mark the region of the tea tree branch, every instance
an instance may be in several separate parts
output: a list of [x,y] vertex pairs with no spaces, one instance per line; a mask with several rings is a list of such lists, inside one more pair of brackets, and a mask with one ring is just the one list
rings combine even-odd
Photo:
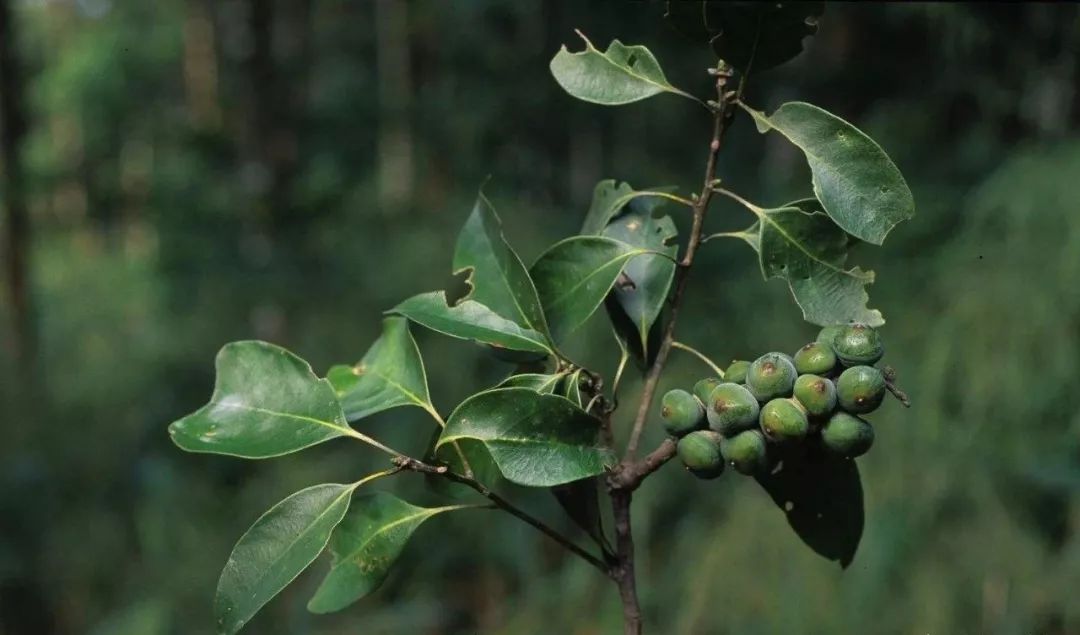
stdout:
[[434,466],[407,456],[399,456],[392,460],[394,465],[403,470],[435,475],[469,487],[492,502],[495,507],[512,515],[535,528],[606,575],[610,575],[609,567],[603,561],[579,546],[545,523],[517,507],[473,478],[453,472],[444,466]]

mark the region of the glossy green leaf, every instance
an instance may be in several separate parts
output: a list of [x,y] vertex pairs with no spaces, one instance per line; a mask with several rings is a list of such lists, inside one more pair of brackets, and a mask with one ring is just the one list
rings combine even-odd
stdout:
[[578,407],[583,409],[586,404],[584,400],[580,384],[581,374],[582,370],[577,370],[569,375],[562,384],[559,393]]
[[299,491],[278,503],[259,518],[237,542],[220,577],[215,598],[214,610],[218,633],[235,634],[271,599],[312,563],[326,545],[334,528],[343,518],[349,506],[350,497],[357,484],[322,484]]
[[676,268],[674,260],[679,247],[673,242],[678,233],[670,216],[654,217],[655,204],[639,200],[629,206],[628,210],[612,221],[603,232],[604,236],[615,239],[632,246],[662,253],[669,257],[647,254],[629,260],[623,268],[622,276],[611,292],[620,308],[633,323],[642,350],[647,349],[649,331],[666,304]]
[[650,252],[610,238],[595,236],[577,236],[556,243],[542,254],[530,270],[546,314],[551,332],[556,341],[561,341],[581,325],[590,317],[619,278],[622,269],[630,259]]
[[573,53],[563,46],[550,62],[550,69],[557,82],[569,94],[584,101],[604,105],[619,105],[631,103],[665,92],[679,95],[693,99],[693,97],[671,85],[667,80],[657,60],[647,48],[641,45],[627,46],[614,39],[606,51],[601,52],[583,35],[579,33],[586,45],[585,51]]
[[427,508],[412,505],[386,492],[375,492],[355,497],[348,513],[334,531],[328,546],[332,560],[330,570],[308,604],[308,609],[315,613],[327,613],[340,610],[377,589],[384,581],[412,535],[427,519],[442,513],[468,507],[461,505]]
[[653,211],[660,203],[676,198],[670,192],[675,188],[667,186],[638,191],[633,189],[629,184],[607,179],[597,183],[594,189],[592,201],[581,230],[580,235],[600,235],[608,224],[620,214],[626,206],[632,204],[639,209]]
[[717,56],[741,70],[763,71],[783,63],[798,55],[803,50],[803,40],[817,32],[817,19],[824,11],[824,2],[734,2],[726,0],[668,0],[665,18],[677,29],[692,39],[709,43]]
[[543,334],[548,333],[545,317],[536,289],[522,261],[510,246],[503,235],[500,221],[490,202],[480,193],[471,214],[458,237],[453,262],[454,273],[466,271],[470,274],[468,282],[472,291],[463,299],[474,301],[489,308],[497,314],[521,326]]
[[759,220],[748,232],[757,229],[757,240],[746,241],[758,250],[761,268],[766,279],[779,278],[786,280],[807,321],[821,326],[855,321],[878,327],[885,322],[879,311],[867,308],[868,296],[865,287],[874,282],[874,273],[856,267],[846,268],[845,263],[849,251],[855,241],[822,212],[816,200],[806,199],[775,209],[758,209]]
[[[408,321],[402,317],[389,317],[383,320],[383,332],[360,361],[352,369],[358,379],[339,395],[347,420],[352,421],[392,408],[402,406],[415,406],[431,410],[426,376],[420,352],[409,330]],[[343,386],[342,371],[337,370],[335,374],[335,386]]]
[[847,122],[813,105],[800,102],[790,102],[782,105],[770,116],[748,108],[762,133],[775,129],[803,151],[811,168],[814,192],[827,214],[845,231],[864,241],[880,245],[894,225],[915,215],[913,197],[899,170],[882,149],[869,137]]
[[503,388],[509,388],[513,387],[526,388],[542,393],[552,394],[566,376],[565,373],[548,374],[536,373],[523,373],[510,376],[501,382],[498,387]]
[[472,300],[463,300],[452,306],[447,304],[445,292],[440,291],[413,296],[393,308],[391,312],[400,314],[421,325],[446,335],[518,351],[550,353],[546,338],[539,332],[523,327],[512,321],[500,316],[484,305]]
[[527,388],[499,388],[477,394],[467,399],[452,413],[438,442],[439,448],[457,440],[477,440],[486,447],[505,478],[520,485],[546,487],[565,483],[600,474],[614,463],[614,455],[598,446],[599,422],[563,397],[543,394]]
[[330,383],[317,377],[305,361],[281,347],[258,341],[241,341],[225,345],[217,355],[215,388],[208,405],[168,426],[173,443],[186,451],[221,454],[246,458],[267,458],[288,454],[336,437],[352,434]]
[[843,459],[802,448],[794,448],[785,454],[772,472],[755,477],[786,517],[787,521],[801,539],[818,554],[830,560],[837,561],[844,568],[851,564],[858,547],[864,526],[864,512],[863,493],[858,469],[854,460]]

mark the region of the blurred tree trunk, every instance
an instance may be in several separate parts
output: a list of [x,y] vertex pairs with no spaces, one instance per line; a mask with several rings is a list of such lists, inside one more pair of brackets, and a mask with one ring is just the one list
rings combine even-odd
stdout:
[[0,0],[0,147],[0,159],[3,169],[0,179],[0,204],[4,209],[4,229],[5,265],[12,319],[14,354],[21,363],[31,363],[35,356],[36,346],[29,287],[29,264],[30,230],[20,158],[21,143],[26,131],[26,123],[22,105],[22,82],[15,39],[14,15],[11,0]]
[[222,117],[218,86],[219,73],[217,57],[216,28],[209,0],[187,0],[183,28],[183,70],[186,100],[192,125],[195,129],[200,131],[217,129],[221,125]]
[[377,148],[377,183],[379,207],[384,214],[396,212],[409,202],[414,188],[414,150],[410,119],[412,90],[407,3],[401,0],[375,0],[374,15],[376,38],[376,58],[379,108]]
[[[299,217],[290,200],[292,184],[299,165],[299,140],[298,129],[307,100],[307,80],[311,56],[310,37],[312,0],[291,0],[284,4],[283,19],[277,20],[277,9],[273,0],[248,0],[248,28],[253,48],[246,67],[248,91],[248,121],[245,144],[249,149],[249,159],[255,166],[257,200],[273,231],[284,229]],[[274,53],[280,49],[289,61],[278,64]]]

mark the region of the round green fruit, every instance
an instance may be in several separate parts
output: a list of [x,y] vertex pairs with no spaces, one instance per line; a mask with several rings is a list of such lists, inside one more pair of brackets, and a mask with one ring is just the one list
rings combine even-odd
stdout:
[[775,442],[789,442],[801,440],[807,435],[809,428],[809,423],[806,412],[798,402],[793,399],[779,398],[768,402],[761,408],[760,415],[761,428],[768,439]]
[[768,466],[766,440],[763,434],[758,430],[746,430],[732,437],[722,439],[720,444],[721,454],[724,460],[740,473],[750,475],[764,471]]
[[676,389],[668,392],[663,396],[661,404],[661,415],[666,431],[673,436],[680,437],[705,426],[705,413],[704,406],[695,396],[684,390]]
[[747,373],[746,382],[747,387],[758,401],[765,402],[778,397],[791,396],[797,374],[794,364],[784,355],[780,353],[767,353],[756,360],[752,363]]
[[872,446],[874,439],[874,430],[868,422],[857,416],[840,411],[833,414],[821,431],[821,437],[824,447],[836,454],[850,459],[866,453]]
[[794,356],[794,362],[796,369],[799,374],[827,375],[834,369],[837,363],[837,358],[831,347],[820,342],[813,342],[802,347]]
[[745,430],[753,428],[757,424],[760,408],[757,400],[745,386],[732,383],[723,383],[716,387],[709,396],[706,410],[709,428],[726,436],[730,436]]
[[688,434],[679,440],[677,447],[677,454],[687,470],[696,476],[707,479],[719,476],[724,471],[724,461],[720,452],[720,435],[711,431],[696,431]]
[[707,377],[696,382],[693,388],[693,394],[704,404],[708,406],[709,402],[709,398],[714,388],[722,383],[722,380],[714,377]]
[[805,374],[797,378],[794,388],[794,397],[802,406],[810,417],[822,417],[831,414],[837,405],[837,389],[831,380],[812,374]]
[[840,406],[843,410],[853,413],[862,414],[871,412],[877,409],[881,404],[886,392],[886,385],[884,377],[878,369],[868,366],[854,366],[845,370],[836,381],[837,398]]
[[734,383],[745,383],[748,371],[750,367],[750,362],[743,360],[734,360],[725,371],[724,381]]
[[846,327],[835,335],[832,342],[832,347],[838,358],[845,366],[866,365],[872,365],[882,358],[884,351],[880,336],[875,329],[863,324],[854,324]]
[[832,325],[824,327],[820,330],[815,340],[831,348],[835,337],[846,328],[846,325]]

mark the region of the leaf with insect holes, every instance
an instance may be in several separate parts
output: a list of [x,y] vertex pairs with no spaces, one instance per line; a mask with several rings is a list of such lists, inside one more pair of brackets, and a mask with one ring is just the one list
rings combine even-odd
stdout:
[[603,301],[630,259],[650,252],[610,238],[595,236],[576,236],[558,242],[543,253],[530,269],[554,339],[561,342],[588,319]]
[[441,513],[471,507],[467,505],[460,505],[426,508],[410,504],[386,492],[375,492],[355,497],[347,514],[333,532],[328,547],[332,560],[330,570],[307,605],[312,613],[328,613],[338,611],[376,590],[384,581],[412,535],[425,521]]
[[473,341],[511,350],[551,354],[546,338],[541,333],[522,326],[497,314],[486,306],[472,300],[462,300],[452,306],[447,303],[445,292],[440,291],[416,295],[402,302],[389,311],[404,316],[416,323],[449,336]]
[[334,367],[334,385],[340,392],[341,404],[349,421],[354,421],[388,409],[403,406],[415,406],[432,410],[424,366],[418,347],[409,330],[406,318],[394,316],[383,319],[383,332],[360,361],[351,369],[357,380],[347,381],[341,367]]
[[667,80],[654,55],[642,45],[628,46],[614,39],[606,51],[601,52],[583,35],[579,32],[586,45],[585,50],[572,54],[564,45],[551,60],[550,69],[555,79],[566,92],[581,100],[602,105],[621,105],[636,102],[658,94],[670,93],[693,99],[690,95],[672,86]]
[[868,296],[865,287],[874,282],[874,273],[855,267],[848,268],[845,264],[850,249],[858,242],[842,230],[825,214],[816,199],[805,199],[774,209],[756,209],[759,221],[739,235],[759,253],[759,261],[765,279],[781,278],[787,281],[793,295],[807,321],[822,326],[853,321],[879,326],[885,322],[879,311],[867,308]]
[[864,133],[839,117],[810,104],[799,102],[787,102],[770,115],[746,108],[754,118],[761,133],[776,130],[804,152],[811,170],[814,193],[827,214],[845,231],[866,242],[880,245],[894,226],[914,215],[914,202],[911,192],[897,167],[880,147]]
[[542,394],[527,388],[498,388],[476,394],[462,402],[450,416],[437,444],[439,448],[456,441],[475,441],[483,444],[505,478],[520,485],[539,487],[550,487],[601,474],[613,464],[615,458],[611,452],[599,446],[599,421],[561,396]]
[[306,362],[283,348],[262,341],[240,341],[225,345],[217,355],[215,388],[208,405],[168,426],[173,443],[189,452],[222,454],[244,458],[270,458],[294,452],[336,437],[352,434],[331,384],[317,377]]
[[466,271],[470,274],[468,282],[472,290],[464,299],[479,303],[500,316],[528,329],[546,335],[548,331],[544,313],[534,285],[524,264],[505,239],[497,213],[484,195],[480,192],[472,212],[458,236],[453,261],[454,273]]
[[727,0],[668,0],[664,17],[679,31],[691,39],[709,43],[717,56],[742,71],[764,71],[779,65],[797,56],[803,49],[803,40],[817,32],[817,21],[824,11],[824,2],[807,1],[789,2],[734,2]]

